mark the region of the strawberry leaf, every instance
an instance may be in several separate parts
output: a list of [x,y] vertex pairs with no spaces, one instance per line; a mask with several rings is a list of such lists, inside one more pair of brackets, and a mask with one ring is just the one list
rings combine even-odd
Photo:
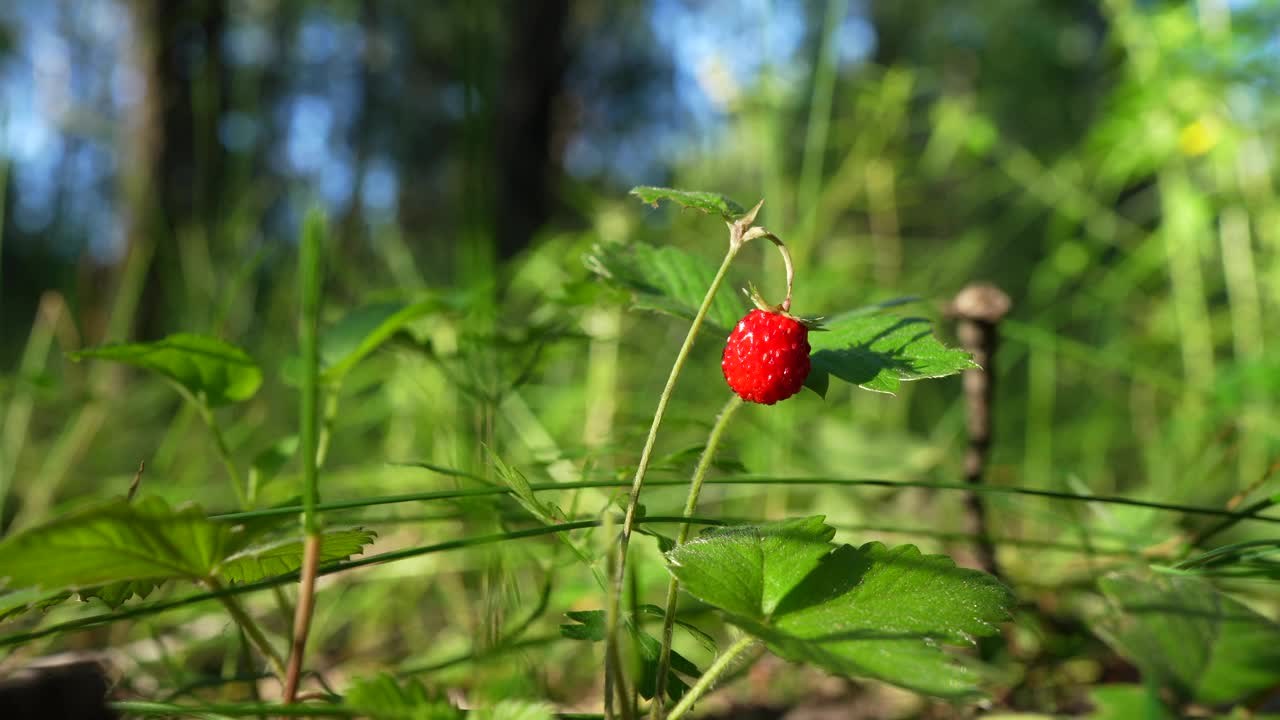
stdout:
[[[656,247],[641,243],[631,245],[611,244],[597,245],[584,260],[589,269],[607,283],[630,294],[633,308],[663,313],[692,321],[716,273],[716,268],[708,262],[671,246]],[[724,335],[748,312],[745,305],[734,293],[722,291],[716,295],[705,320]]]
[[913,546],[887,547],[879,543],[833,546],[829,541],[835,531],[816,517],[750,526],[714,529],[668,553],[669,569],[688,593],[722,610],[729,621],[761,639],[775,653],[789,660],[811,663],[842,675],[870,677],[932,695],[960,698],[977,694],[977,672],[944,651],[941,645],[972,645],[976,636],[993,634],[1014,600],[1010,592],[993,577],[977,571],[959,568],[948,557],[923,555]]
[[1103,578],[1098,584],[1114,607],[1097,626],[1110,646],[1140,668],[1147,683],[1172,690],[1179,698],[1214,705],[1239,701],[1280,683],[1280,625],[1226,595],[1200,577],[1159,575],[1147,578],[1129,574]]
[[698,210],[704,213],[713,213],[719,215],[728,222],[735,220],[746,212],[742,206],[722,195],[716,193],[699,191],[688,191],[669,188],[646,186],[634,187],[630,192],[642,201],[656,207],[663,200],[674,203],[682,207]]
[[831,376],[869,390],[890,393],[896,392],[902,381],[948,376],[977,366],[966,351],[944,347],[933,334],[931,323],[926,319],[877,314],[864,314],[856,311],[824,322],[825,332],[809,333],[812,369],[805,385],[823,397]]
[[250,356],[239,348],[215,338],[187,333],[179,333],[151,343],[114,344],[91,348],[69,354],[73,360],[90,359],[110,360],[145,369],[163,376],[196,398],[203,398],[207,406],[214,407],[247,400],[255,394],[263,380],[261,370]]

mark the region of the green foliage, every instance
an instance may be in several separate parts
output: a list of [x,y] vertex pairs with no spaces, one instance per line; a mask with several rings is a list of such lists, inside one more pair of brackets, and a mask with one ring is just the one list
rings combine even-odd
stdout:
[[1099,585],[1113,607],[1096,625],[1110,645],[1140,668],[1146,681],[1173,691],[1181,699],[1213,704],[1237,702],[1280,683],[1280,626],[1213,587],[1208,581],[1198,577],[1114,575],[1100,580]]
[[210,408],[250,399],[256,392],[262,382],[262,372],[252,358],[241,349],[215,338],[188,333],[178,333],[155,342],[107,345],[71,353],[73,359],[105,359],[141,368],[163,376],[194,397],[202,398]]
[[[812,369],[805,385],[824,397],[832,376],[870,390],[893,394],[902,381],[948,376],[976,366],[967,352],[945,347],[934,337],[929,320],[876,313],[880,306],[841,315],[823,324],[824,330],[810,333]],[[597,245],[586,259],[587,267],[609,284],[630,292],[633,308],[661,312],[691,321],[716,270],[710,264],[669,245],[659,248],[639,243],[630,245]],[[748,310],[734,293],[721,292],[716,297],[706,319],[721,333],[727,333]]]
[[[280,520],[236,525],[209,520],[198,506],[191,505],[174,511],[160,498],[150,497],[131,502],[120,499],[68,514],[13,536],[0,543],[0,565],[7,588],[19,594],[3,603],[6,608],[21,600],[23,609],[39,603],[25,595],[37,591],[46,602],[78,592],[84,600],[96,597],[115,607],[134,595],[145,596],[159,583],[167,580],[248,582],[291,572],[301,566],[302,540],[272,532]],[[322,545],[322,560],[333,561],[359,554],[375,537],[371,531],[354,529],[326,531]]]
[[718,214],[727,221],[735,220],[746,212],[742,206],[720,194],[710,192],[690,191],[659,187],[642,186],[631,189],[631,193],[644,202],[656,207],[663,200],[674,203],[684,208],[696,209],[704,213]]
[[346,692],[345,705],[366,715],[372,720],[456,720],[465,717],[465,713],[427,690],[418,680],[408,680],[403,685],[390,675],[380,674],[375,677],[355,680]]
[[1117,684],[1094,687],[1089,693],[1096,710],[1089,716],[1094,720],[1177,720],[1175,715],[1146,686]]
[[830,375],[869,390],[892,393],[898,389],[901,381],[943,377],[976,367],[968,353],[943,346],[932,333],[931,323],[926,319],[875,314],[853,313],[824,322],[825,332],[810,332],[812,370],[805,384],[823,396]]
[[[629,615],[623,618],[623,622],[633,643],[640,666],[640,675],[636,688],[645,699],[651,699],[655,692],[661,645],[657,639],[638,627]],[[566,638],[596,642],[604,641],[606,637],[606,613],[602,610],[570,611],[565,614],[574,622],[560,625],[560,633]],[[676,671],[695,677],[700,674],[700,670],[684,656],[672,649],[671,654],[671,669],[668,673],[667,696],[677,702],[689,688]],[[656,610],[661,615],[661,609],[649,605],[649,612]]]
[[369,305],[355,309],[323,332],[320,350],[321,378],[328,383],[337,383],[356,365],[410,323],[445,306],[442,300],[432,298],[412,303],[385,303]]
[[[669,314],[686,320],[693,319],[716,272],[715,267],[701,259],[677,248],[669,246],[657,247],[642,243],[597,245],[584,259],[589,270],[611,285],[628,292],[633,308]],[[720,292],[713,301],[706,318],[721,334],[726,334],[747,312],[746,306],[734,293]]]
[[[284,575],[299,569],[303,555],[304,540],[300,538],[282,538],[253,544],[223,559],[217,571],[220,577],[232,582],[252,582],[269,577]],[[377,533],[362,529],[336,529],[326,528],[322,534],[319,560],[321,564],[345,559],[363,552],[363,548],[374,541]]]
[[1280,581],[1280,540],[1268,539],[1235,543],[1217,548],[1186,559],[1173,568],[1154,568],[1170,572],[1211,577],[1257,578]]
[[996,624],[1007,618],[1013,599],[1008,589],[986,574],[957,567],[948,557],[924,555],[913,546],[887,547],[878,543],[834,547],[830,542],[834,532],[820,516],[759,525],[714,529],[667,554],[670,570],[688,593],[724,611],[728,620],[764,641],[773,652],[792,661],[809,662],[841,675],[871,677],[929,694],[954,698],[976,695],[977,672],[944,652],[940,645],[972,645],[975,637],[995,633]]

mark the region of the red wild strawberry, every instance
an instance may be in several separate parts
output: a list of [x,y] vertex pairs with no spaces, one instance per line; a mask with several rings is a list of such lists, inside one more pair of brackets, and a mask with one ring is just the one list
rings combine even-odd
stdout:
[[799,392],[810,370],[810,346],[807,338],[808,328],[792,317],[779,313],[755,309],[742,319],[729,335],[722,359],[722,369],[729,386],[746,401],[772,405]]

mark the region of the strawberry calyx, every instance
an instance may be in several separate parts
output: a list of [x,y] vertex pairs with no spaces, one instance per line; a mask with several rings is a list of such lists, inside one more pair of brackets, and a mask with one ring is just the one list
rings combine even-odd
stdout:
[[786,317],[799,323],[812,331],[823,331],[827,329],[821,324],[825,317],[815,316],[803,316],[792,314],[788,307],[790,298],[782,304],[770,304],[752,283],[748,283],[748,288],[742,289],[754,306],[762,311]]

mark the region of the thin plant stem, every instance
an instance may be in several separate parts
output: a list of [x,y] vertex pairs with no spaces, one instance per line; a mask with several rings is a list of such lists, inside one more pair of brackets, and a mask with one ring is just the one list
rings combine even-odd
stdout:
[[303,508],[302,523],[306,536],[298,600],[295,610],[293,635],[283,699],[286,704],[295,702],[314,606],[314,590],[319,562],[321,539],[320,519],[315,507],[319,504],[318,475],[320,435],[318,409],[320,384],[319,369],[319,328],[321,301],[322,247],[327,230],[327,221],[322,211],[317,209],[310,212],[305,220],[299,252],[300,307],[299,341],[303,365],[303,378],[300,405],[300,440],[303,469]]
[[[217,594],[218,599],[259,652],[267,659],[277,677],[282,678],[287,674],[284,660],[270,643],[261,629],[253,619],[244,609],[234,595],[228,594]],[[210,578],[205,581],[205,585],[214,593],[221,593],[225,588],[215,579]]]
[[605,715],[609,720],[613,719],[612,694],[615,674],[620,670],[617,666],[617,639],[619,619],[619,606],[625,574],[626,557],[640,494],[648,468],[658,432],[677,381],[714,298],[741,246],[741,232],[735,229],[729,248],[695,316],[674,362],[665,386],[660,396],[632,484],[619,540],[618,559],[607,605],[606,622]]
[[[789,476],[766,477],[745,475],[709,478],[704,481],[709,484],[756,486],[785,485],[789,486],[808,485],[817,486],[911,488],[1047,498],[1056,500],[1136,507],[1191,515],[1280,524],[1280,516],[1257,515],[1259,504],[1280,505],[1280,497],[1261,501],[1238,511],[1225,510],[1220,507],[1206,507],[1137,499],[1114,495],[1085,495],[1064,491],[996,485],[972,486],[964,482],[900,481],[871,478],[844,478]],[[509,487],[481,487],[383,496],[318,504],[315,509],[320,513],[394,504],[505,495],[512,493]],[[628,487],[628,482],[611,479],[600,479],[559,483],[530,483],[530,489],[535,492],[574,490],[578,489]],[[301,506],[283,506],[242,512],[233,512],[209,515],[209,519],[217,521],[240,522],[251,519],[296,514],[301,511]],[[678,486],[688,483],[682,479],[655,479],[647,482],[652,486]]]
[[[694,516],[703,482],[731,417],[743,404],[741,398],[735,394],[725,404],[713,425],[706,444],[692,477],[683,515],[687,519]],[[678,581],[673,574],[669,580],[664,616],[661,646],[657,669],[654,699],[651,709],[651,717],[656,720],[662,717],[671,654],[679,587]],[[691,526],[691,522],[685,522],[680,525],[675,543],[677,547],[687,541]]]
[[715,683],[724,672],[731,668],[740,656],[757,644],[752,636],[747,635],[742,637],[716,659],[685,694],[668,716],[666,720],[678,720],[686,714],[693,706]]
[[297,692],[300,679],[304,654],[314,610],[315,588],[320,552],[321,536],[317,533],[307,535],[304,547],[304,555],[299,588],[299,599],[296,607],[289,660],[285,677],[285,702],[292,703],[297,699]]
[[213,438],[216,451],[225,468],[237,500],[238,506],[243,510],[250,509],[249,499],[235,463],[220,427],[211,409],[203,400],[192,395],[184,389],[180,388],[182,392],[197,410]]

